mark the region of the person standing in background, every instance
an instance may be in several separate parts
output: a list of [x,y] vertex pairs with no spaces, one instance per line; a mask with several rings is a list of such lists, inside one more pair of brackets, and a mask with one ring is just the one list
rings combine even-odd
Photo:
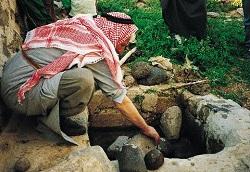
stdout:
[[22,29],[23,31],[22,36],[25,37],[26,33],[31,30],[37,27],[51,23],[56,21],[57,20],[54,9],[54,5],[53,0],[16,0],[21,20],[21,26],[23,27]]
[[245,34],[245,45],[246,49],[245,58],[250,59],[250,0],[242,0],[243,10],[244,14],[244,18]]
[[97,15],[97,11],[96,6],[97,0],[61,0],[63,6],[63,10],[64,16],[69,17],[73,17],[79,14],[84,14]]
[[202,39],[206,36],[207,30],[207,22],[206,5],[206,1],[204,0],[161,0],[162,12],[162,14],[163,18],[169,29],[171,34],[176,35],[185,36],[183,37],[195,36],[198,40]]
[[64,15],[64,16],[68,16],[69,13],[71,9],[71,0],[61,0],[63,7],[63,11],[62,11]]

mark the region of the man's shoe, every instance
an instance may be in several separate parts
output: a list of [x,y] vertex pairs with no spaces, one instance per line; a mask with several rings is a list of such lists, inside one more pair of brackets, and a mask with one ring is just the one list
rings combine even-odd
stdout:
[[77,119],[73,118],[74,116],[70,117],[61,117],[60,120],[60,126],[62,131],[66,134],[70,136],[75,136],[82,135],[86,133],[86,127],[83,122],[84,122],[79,119],[75,120]]

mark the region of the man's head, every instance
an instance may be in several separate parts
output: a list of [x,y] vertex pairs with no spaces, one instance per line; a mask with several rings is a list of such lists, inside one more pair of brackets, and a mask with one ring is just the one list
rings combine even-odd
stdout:
[[119,54],[123,52],[124,48],[128,45],[131,40],[135,38],[135,33],[138,29],[132,21],[130,17],[130,16],[127,15],[123,13],[117,12],[112,12],[108,13],[102,17],[98,17],[94,19],[96,24],[104,33],[109,39],[113,44],[115,48]]

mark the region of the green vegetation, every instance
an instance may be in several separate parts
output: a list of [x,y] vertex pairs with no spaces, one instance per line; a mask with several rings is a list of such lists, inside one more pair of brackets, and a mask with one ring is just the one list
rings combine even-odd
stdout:
[[223,91],[219,90],[213,90],[212,93],[216,95],[217,94],[222,96],[226,99],[229,99],[233,100],[241,105],[242,105],[242,99],[246,98],[242,96],[243,94],[241,90],[233,92],[227,93]]
[[145,96],[141,95],[136,95],[133,100],[134,102],[140,105],[141,105],[143,101],[145,98]]
[[[135,1],[129,0],[100,0],[98,3],[98,8],[99,12],[118,11],[127,13],[132,17],[139,29],[137,39],[137,48],[144,53],[134,61],[147,61],[150,57],[162,55],[162,56],[170,58],[172,62],[181,64],[186,56],[198,67],[200,72],[204,77],[208,77],[212,81],[211,84],[214,93],[216,93],[226,97],[223,91],[219,90],[219,88],[226,87],[231,84],[238,82],[248,84],[250,84],[250,60],[243,59],[244,48],[239,44],[244,41],[244,32],[242,18],[236,18],[228,19],[225,14],[229,11],[237,8],[241,5],[239,0],[235,0],[230,4],[223,5],[221,2],[214,0],[208,0],[207,7],[209,11],[220,12],[221,17],[215,18],[208,18],[208,35],[206,39],[199,41],[194,38],[183,40],[183,44],[180,44],[169,36],[169,32],[162,18],[160,4],[159,0],[150,0],[150,3],[143,8],[136,7]],[[237,100],[239,99],[238,94],[230,93],[231,94],[230,98]]]
[[157,90],[153,89],[147,89],[145,92],[145,93],[150,94],[158,93],[157,92]]
[[[221,3],[220,0],[208,0],[207,3],[207,7],[209,11],[209,9],[212,10],[214,12],[226,12],[232,10],[233,10],[237,7],[240,7],[241,6],[241,2],[243,1],[239,0],[232,0],[228,1],[231,3]],[[227,0],[222,0],[225,1]]]

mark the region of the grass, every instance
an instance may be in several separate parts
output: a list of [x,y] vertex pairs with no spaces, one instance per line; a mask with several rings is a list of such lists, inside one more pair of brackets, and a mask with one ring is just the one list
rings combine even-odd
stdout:
[[[204,77],[208,77],[212,81],[211,84],[214,93],[227,97],[221,88],[233,83],[238,82],[250,84],[250,62],[242,58],[244,52],[244,48],[238,45],[244,40],[244,32],[242,20],[233,19],[229,21],[224,14],[229,11],[237,8],[241,6],[241,1],[237,0],[229,1],[233,3],[223,4],[215,0],[208,0],[207,5],[208,11],[218,12],[222,14],[220,18],[208,18],[208,35],[206,39],[199,41],[194,38],[190,38],[184,41],[180,44],[169,36],[169,31],[163,20],[161,13],[161,9],[159,0],[150,0],[145,8],[137,8],[134,0],[98,0],[98,12],[118,11],[127,13],[132,17],[139,29],[137,36],[137,47],[144,53],[134,61],[147,61],[150,57],[162,55],[163,56],[169,58],[176,63],[181,63],[186,55],[198,68],[200,72]],[[230,97],[238,101],[237,94],[231,93]]]

